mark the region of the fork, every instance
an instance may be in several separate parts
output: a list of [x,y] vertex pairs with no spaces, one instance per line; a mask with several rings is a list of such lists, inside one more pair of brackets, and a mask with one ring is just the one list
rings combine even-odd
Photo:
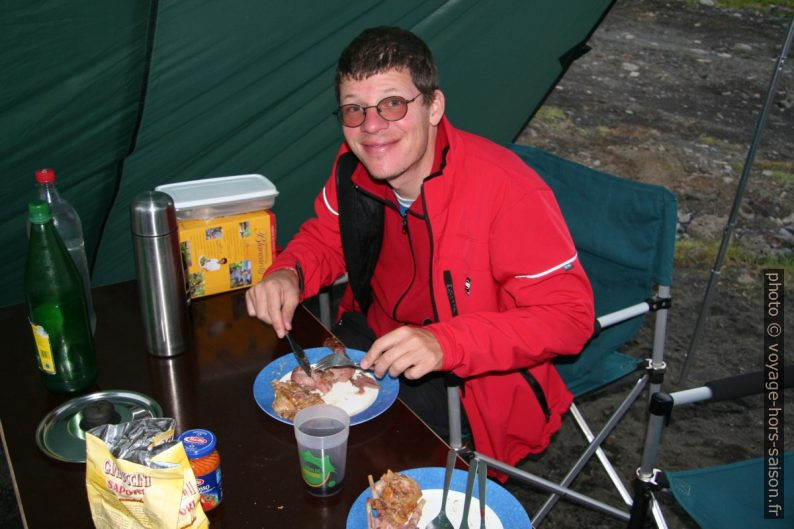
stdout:
[[485,519],[486,497],[487,469],[486,463],[482,460],[478,460],[477,466],[479,495],[480,524],[479,529],[487,529]]
[[475,458],[471,460],[467,476],[463,512],[459,529],[469,529],[468,517],[473,491],[473,487],[479,464],[479,459],[475,457]]
[[444,481],[444,485],[440,510],[438,514],[425,527],[425,529],[455,529],[448,518],[445,511],[447,498],[455,461],[456,455],[457,455],[454,449],[450,449],[448,453],[447,458]]
[[322,358],[312,366],[315,371],[322,371],[333,368],[344,367],[353,367],[360,370],[360,364],[348,357],[337,353],[332,353]]

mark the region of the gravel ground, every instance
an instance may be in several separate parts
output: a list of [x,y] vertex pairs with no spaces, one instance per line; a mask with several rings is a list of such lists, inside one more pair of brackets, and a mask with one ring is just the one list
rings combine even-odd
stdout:
[[[679,199],[679,235],[666,353],[668,369],[663,388],[669,392],[700,385],[710,380],[763,368],[762,268],[788,266],[786,296],[792,298],[792,248],[794,244],[794,146],[791,141],[794,124],[794,73],[789,62],[783,70],[749,177],[732,242],[686,383],[678,383],[716,253],[732,205],[747,154],[793,11],[791,5],[761,10],[726,10],[704,2],[619,0],[589,41],[592,50],[573,65],[518,140],[601,170],[623,177],[668,186]],[[679,470],[728,463],[763,455],[762,401],[761,395],[732,401],[678,407],[664,433],[657,467],[663,470]],[[639,465],[646,422],[645,400],[639,399],[604,446],[627,485]],[[586,445],[569,416],[550,448],[539,460],[522,463],[521,468],[558,481]],[[542,528],[625,527],[621,522],[562,501],[542,524]],[[572,488],[616,505],[621,503],[597,462],[590,462]],[[620,400],[609,390],[583,399],[582,410],[594,430],[600,427]],[[670,528],[698,527],[677,505],[668,491],[658,494]],[[507,485],[533,515],[546,497],[512,481]],[[641,356],[650,354],[652,318],[626,351]],[[786,409],[786,449],[794,448],[794,405]],[[788,301],[784,328],[791,329],[792,311]],[[793,354],[784,354],[790,365]]]

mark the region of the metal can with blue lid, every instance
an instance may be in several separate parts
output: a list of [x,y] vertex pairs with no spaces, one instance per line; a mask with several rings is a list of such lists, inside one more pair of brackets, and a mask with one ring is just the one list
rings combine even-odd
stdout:
[[178,437],[184,447],[195,476],[200,496],[200,500],[202,507],[205,512],[210,510],[217,506],[222,500],[223,495],[221,481],[220,455],[217,449],[217,438],[211,431],[203,429],[192,429],[184,432]]

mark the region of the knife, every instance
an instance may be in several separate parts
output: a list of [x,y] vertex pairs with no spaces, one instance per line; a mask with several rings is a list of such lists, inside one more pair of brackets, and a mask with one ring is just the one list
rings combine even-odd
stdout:
[[307,376],[311,377],[311,368],[304,351],[302,347],[295,341],[290,332],[286,332],[286,337],[296,359],[299,365],[307,375]]

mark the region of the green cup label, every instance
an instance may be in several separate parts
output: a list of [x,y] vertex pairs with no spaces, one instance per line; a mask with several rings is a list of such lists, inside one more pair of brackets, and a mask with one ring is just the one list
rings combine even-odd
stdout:
[[336,483],[331,479],[331,474],[337,472],[337,470],[331,461],[329,456],[317,457],[309,450],[300,451],[301,472],[303,479],[308,486],[315,488],[324,487],[322,486],[333,487]]

